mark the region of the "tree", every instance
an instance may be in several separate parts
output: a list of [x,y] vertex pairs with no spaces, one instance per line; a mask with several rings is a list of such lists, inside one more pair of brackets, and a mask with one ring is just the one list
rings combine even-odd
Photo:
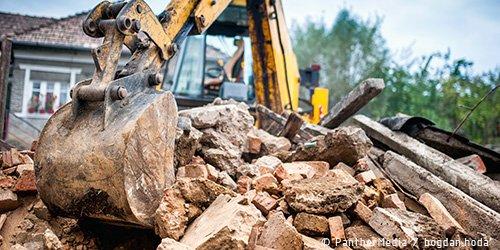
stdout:
[[[379,17],[373,22],[362,20],[345,9],[340,11],[333,25],[329,26],[323,22],[313,22],[309,21],[302,25],[295,24],[292,29],[294,48],[301,67],[307,66],[311,63],[318,63],[323,66],[322,80],[330,90],[330,102],[332,106],[364,79],[371,77],[383,78],[386,85],[385,91],[360,112],[377,119],[402,113],[414,116],[421,116],[431,120],[443,129],[452,130],[457,126],[469,110],[489,91],[500,83],[500,68],[481,74],[474,74],[472,70],[473,63],[465,59],[450,60],[450,51],[443,53],[436,53],[411,60],[409,64],[399,64],[393,60],[380,31],[381,23]],[[500,144],[500,111],[499,92],[489,96],[474,112],[459,132],[472,140],[496,145]]]

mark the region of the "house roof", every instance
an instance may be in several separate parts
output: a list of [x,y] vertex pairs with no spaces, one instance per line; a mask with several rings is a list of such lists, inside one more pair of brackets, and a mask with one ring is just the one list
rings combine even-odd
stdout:
[[19,34],[14,37],[14,42],[37,45],[55,46],[59,47],[78,48],[94,48],[100,46],[102,39],[94,38],[87,36],[83,31],[82,24],[87,15],[87,12],[83,13],[80,13],[73,16],[66,17],[36,28]]
[[88,49],[98,47],[101,43],[101,39],[93,38],[86,35],[83,31],[82,24],[88,12],[81,13],[59,19],[39,17],[28,16],[16,14],[4,13],[0,13],[0,34],[10,36],[15,44],[27,44],[37,46],[64,47],[71,48],[79,48]]
[[12,13],[0,12],[0,35],[5,35],[10,37],[16,34],[22,33],[35,28],[54,22],[57,19],[45,17],[30,16]]

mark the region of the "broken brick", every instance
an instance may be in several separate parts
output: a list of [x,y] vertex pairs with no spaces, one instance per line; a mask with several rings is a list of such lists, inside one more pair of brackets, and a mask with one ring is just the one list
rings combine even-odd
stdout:
[[384,208],[396,208],[404,210],[406,210],[406,207],[403,201],[399,198],[397,194],[389,194],[391,195],[386,195],[383,200],[382,205]]
[[344,231],[343,220],[341,216],[336,216],[328,218],[328,222],[329,226],[331,241],[333,242],[337,242],[341,240],[345,239],[345,235]]
[[4,213],[15,209],[21,204],[18,200],[18,199],[17,195],[10,190],[6,189],[0,189],[0,213]]
[[246,176],[242,176],[238,179],[237,184],[237,192],[241,194],[245,194],[247,192],[251,189],[252,181],[252,180],[250,177]]
[[0,188],[9,189],[15,186],[16,182],[16,181],[13,177],[9,176],[1,176],[0,179]]
[[482,174],[486,173],[487,169],[483,161],[479,155],[475,154],[469,156],[461,158],[454,160],[465,165],[472,169],[473,169],[477,172]]
[[24,170],[18,179],[14,187],[14,191],[19,192],[37,192],[36,185],[35,172],[32,170]]
[[278,181],[277,180],[272,174],[266,174],[255,178],[252,182],[252,187],[258,191],[266,191],[270,193],[279,193],[278,185]]
[[370,220],[372,216],[373,212],[366,205],[361,202],[358,202],[354,208],[353,212],[363,221],[367,224]]
[[271,210],[272,210],[277,207],[278,203],[277,204],[277,200],[272,197],[266,192],[258,192],[256,196],[253,198],[252,203],[253,204],[261,211],[263,215],[267,216]]
[[447,231],[452,228],[463,229],[461,226],[452,216],[440,201],[429,193],[425,193],[420,196],[419,201],[427,210],[432,218]]
[[355,176],[355,179],[364,184],[367,184],[371,182],[377,178],[372,170],[368,170],[370,171],[367,171],[360,173]]
[[293,226],[286,222],[286,220],[283,214],[279,212],[275,212],[277,213],[272,213],[269,219],[264,225],[260,234],[256,242],[258,246],[269,247],[267,248],[278,249],[302,250],[303,246],[303,242],[301,237],[297,230]]

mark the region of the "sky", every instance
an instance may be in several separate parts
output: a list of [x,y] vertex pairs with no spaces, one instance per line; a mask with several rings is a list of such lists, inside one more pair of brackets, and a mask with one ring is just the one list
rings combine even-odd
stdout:
[[[396,54],[400,51],[404,51],[410,48],[413,56],[428,55],[437,51],[445,52],[450,48],[452,59],[466,58],[474,62],[474,71],[481,72],[500,67],[500,0],[348,0],[282,0],[284,8],[288,26],[294,23],[299,25],[307,20],[323,20],[328,24],[332,24],[339,10],[346,7],[361,18],[374,20],[377,16],[383,18],[382,29],[382,34],[391,50]],[[100,1],[97,0],[0,0],[0,11],[43,16],[62,17],[90,9]],[[156,13],[160,12],[169,0],[145,0]]]

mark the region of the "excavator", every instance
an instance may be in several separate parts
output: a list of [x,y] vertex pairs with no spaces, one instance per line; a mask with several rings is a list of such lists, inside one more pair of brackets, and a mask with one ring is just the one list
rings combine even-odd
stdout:
[[[144,0],[132,0],[123,2],[101,2],[92,9],[82,24],[85,35],[102,39],[102,45],[91,51],[95,66],[93,78],[79,82],[70,92],[72,100],[56,112],[49,120],[40,135],[35,158],[35,169],[40,197],[51,211],[71,217],[88,217],[108,222],[148,228],[152,228],[152,218],[165,188],[173,184],[175,177],[173,161],[178,110],[203,105],[217,97],[234,99],[264,106],[279,114],[288,111],[300,113],[310,123],[317,123],[328,110],[328,90],[319,87],[317,65],[305,70],[299,70],[284,20],[283,8],[280,0],[171,0],[162,14],[156,15]],[[122,68],[118,68],[118,61],[124,47],[131,52],[130,61]]]

